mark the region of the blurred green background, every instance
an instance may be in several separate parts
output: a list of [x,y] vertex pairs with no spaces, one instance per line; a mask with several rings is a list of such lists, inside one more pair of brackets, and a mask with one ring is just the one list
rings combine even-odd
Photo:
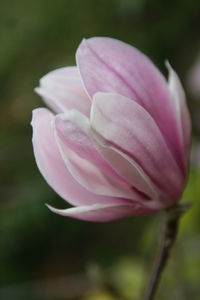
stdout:
[[114,37],[134,45],[147,54],[166,75],[163,60],[168,59],[180,76],[184,84],[193,121],[193,147],[189,182],[183,198],[192,200],[193,206],[181,222],[181,229],[168,266],[162,280],[157,299],[162,300],[173,299],[177,300],[200,299],[200,165],[199,129],[200,102],[192,96],[187,84],[187,75],[200,49],[200,2],[193,0],[61,0],[54,1],[47,0],[0,0],[0,200],[0,300],[49,300],[80,299],[85,300],[142,299],[151,269],[158,242],[161,220],[161,216],[139,217],[102,224],[89,223],[60,217],[51,213],[44,205],[45,201],[61,208],[65,203],[48,186],[37,169],[32,152],[30,122],[32,109],[44,105],[38,96],[33,92],[33,88],[38,85],[39,78],[49,71],[62,66],[75,64],[74,53],[82,38],[100,35]]

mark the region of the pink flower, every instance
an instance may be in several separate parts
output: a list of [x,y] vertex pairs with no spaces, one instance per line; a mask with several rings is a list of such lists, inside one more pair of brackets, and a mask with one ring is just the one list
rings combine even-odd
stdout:
[[33,147],[38,168],[48,183],[62,198],[71,203],[74,207],[62,210],[49,207],[52,211],[61,215],[90,221],[103,222],[127,216],[149,214],[173,205],[180,199],[185,183],[188,171],[188,166],[191,130],[190,119],[186,105],[184,92],[179,79],[177,75],[168,63],[169,77],[169,83],[147,57],[135,48],[120,41],[109,38],[94,37],[87,40],[83,40],[79,46],[76,55],[77,67],[65,67],[49,73],[40,80],[40,86],[36,90],[53,112],[45,108],[35,109],[33,113]]

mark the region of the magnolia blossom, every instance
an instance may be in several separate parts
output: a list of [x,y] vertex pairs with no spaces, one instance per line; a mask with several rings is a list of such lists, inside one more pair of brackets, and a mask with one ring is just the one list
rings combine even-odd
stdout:
[[36,88],[36,92],[40,95],[51,110],[44,108],[34,109],[32,122],[33,130],[33,145],[36,162],[40,171],[48,183],[59,195],[74,207],[64,209],[58,209],[48,206],[52,211],[61,215],[90,221],[103,222],[127,216],[150,214],[168,207],[176,203],[181,197],[187,176],[190,145],[191,125],[183,89],[177,75],[168,63],[166,64],[169,71],[169,78],[168,82],[150,60],[136,48],[115,39],[99,37],[95,37],[81,42],[76,53],[77,66],[60,68],[45,75],[40,81],[40,87]]

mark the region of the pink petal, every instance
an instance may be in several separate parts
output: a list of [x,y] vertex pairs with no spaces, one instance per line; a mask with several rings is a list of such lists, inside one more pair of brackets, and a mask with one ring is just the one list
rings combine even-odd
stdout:
[[55,141],[54,132],[52,126],[52,121],[54,120],[54,116],[49,110],[42,108],[33,111],[33,117],[32,121],[33,131],[33,145],[36,162],[40,171],[48,183],[55,191],[59,195],[70,203],[76,205],[85,205],[93,203],[107,203],[116,202],[121,203],[127,200],[114,199],[110,197],[105,197],[96,195],[88,191],[84,188],[72,177],[70,173],[67,169],[58,149],[57,145]]
[[[114,147],[94,130],[92,129],[91,134],[96,141],[96,145],[98,149],[101,154],[109,163],[115,171],[121,175],[122,177],[139,191],[147,195],[149,199],[152,199],[155,203],[158,199],[158,193],[155,186],[149,177],[134,160],[118,149]],[[152,203],[151,206],[152,208]]]
[[76,67],[64,67],[66,68],[61,68],[53,71],[49,73],[40,79],[40,86],[34,90],[43,98],[47,105],[51,108],[57,113],[64,112],[74,108],[82,112],[83,114],[88,115],[90,110],[91,102],[84,89],[80,79],[80,76]]
[[94,99],[91,111],[91,127],[106,140],[108,144],[125,154],[136,162],[151,179],[157,188],[163,191],[169,199],[167,200],[169,205],[171,201],[177,201],[182,191],[183,183],[184,179],[180,170],[166,144],[157,126],[151,116],[139,105],[134,101],[117,94],[105,93],[97,93],[94,97]]
[[87,40],[83,40],[78,49],[76,54],[77,62],[83,82],[91,98],[97,92],[111,92],[118,93],[134,100],[145,108],[154,119],[161,131],[174,157],[182,170],[184,169],[181,150],[181,143],[175,113],[174,113],[172,100],[169,92],[165,78],[145,55],[135,48],[118,40],[107,38],[96,37]]
[[182,148],[183,152],[182,155],[185,162],[185,166],[186,172],[187,174],[188,162],[189,155],[191,140],[191,122],[188,109],[187,107],[185,94],[180,80],[178,76],[174,70],[172,68],[168,62],[166,63],[169,73],[169,84],[168,82],[170,92],[171,92],[174,103],[175,109],[177,116],[178,123],[179,125],[180,135],[182,139]]
[[117,173],[105,160],[98,151],[96,144],[91,135],[89,121],[85,116],[77,111],[70,111],[70,112],[58,115],[55,120],[55,127],[57,140],[63,160],[64,160],[68,169],[76,180],[88,190],[96,194],[115,197],[121,197],[129,199],[133,199],[137,201],[144,200],[144,196],[133,189],[133,186],[120,176]]
[[87,221],[96,222],[105,222],[110,221],[124,217],[126,217],[134,215],[143,215],[152,214],[154,211],[143,207],[137,204],[135,205],[110,204],[94,204],[92,205],[75,207],[66,209],[58,209],[54,208],[49,205],[47,205],[48,207],[51,211],[60,215],[74,218]]

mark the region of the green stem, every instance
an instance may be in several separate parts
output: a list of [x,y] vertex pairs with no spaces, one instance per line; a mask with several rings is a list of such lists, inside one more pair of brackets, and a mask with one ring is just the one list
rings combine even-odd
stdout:
[[163,229],[161,233],[161,240],[159,252],[154,266],[150,282],[147,291],[146,295],[145,300],[153,300],[157,290],[161,277],[163,271],[167,263],[168,259],[170,255],[171,249],[175,241],[178,232],[178,228],[180,217],[187,211],[190,206],[188,203],[186,204],[178,204],[166,210],[165,213],[164,224]]

